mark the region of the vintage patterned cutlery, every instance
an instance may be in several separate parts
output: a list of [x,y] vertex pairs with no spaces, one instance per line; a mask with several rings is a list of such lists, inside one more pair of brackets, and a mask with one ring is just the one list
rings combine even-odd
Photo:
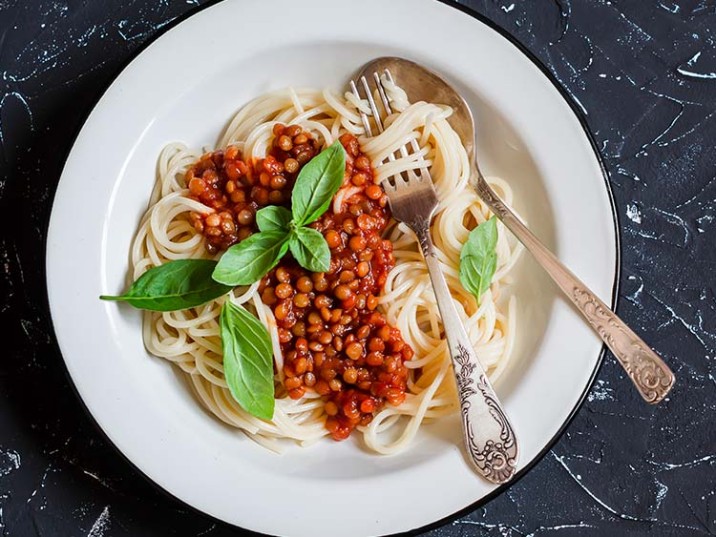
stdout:
[[675,382],[675,376],[661,358],[614,313],[590,289],[556,258],[522,222],[508,206],[502,202],[485,180],[479,169],[475,155],[475,136],[474,121],[469,107],[460,94],[438,75],[411,61],[394,57],[382,57],[374,60],[363,66],[358,76],[388,71],[393,74],[412,101],[422,100],[448,105],[454,109],[449,121],[461,139],[472,164],[472,183],[480,196],[503,223],[532,254],[537,261],[572,302],[609,348],[623,367],[645,401],[654,405],[664,399]]
[[[518,446],[514,432],[480,363],[459,317],[438,260],[430,235],[430,223],[438,201],[429,171],[425,168],[420,168],[414,172],[404,172],[387,179],[383,183],[394,218],[405,223],[415,232],[427,265],[440,313],[458,387],[464,440],[469,459],[477,471],[488,480],[495,483],[504,483],[514,475],[518,456]],[[380,113],[366,76],[358,77],[358,84],[351,82],[351,89],[358,99],[367,99],[376,129],[380,132],[384,130],[382,118],[392,113],[389,99],[378,74],[374,71],[369,78],[375,83],[384,113]],[[361,117],[367,135],[372,137],[373,131],[367,113],[361,111]],[[399,150],[402,155],[420,152],[414,139],[410,147],[404,146]],[[363,94],[357,89],[360,85]]]

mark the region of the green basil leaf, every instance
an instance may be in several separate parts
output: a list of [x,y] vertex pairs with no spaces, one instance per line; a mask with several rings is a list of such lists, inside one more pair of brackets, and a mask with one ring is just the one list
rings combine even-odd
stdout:
[[311,228],[303,227],[295,230],[291,235],[289,245],[291,253],[299,264],[304,268],[313,272],[325,272],[329,270],[330,264],[330,250],[326,241],[321,233]]
[[297,226],[303,226],[311,223],[318,219],[328,208],[332,199],[342,184],[345,172],[346,160],[345,150],[338,140],[306,164],[301,170],[296,180],[292,194],[292,211],[293,219]]
[[213,279],[220,283],[233,286],[252,284],[260,279],[279,262],[288,250],[288,234],[281,231],[268,231],[255,234],[228,249],[222,256],[212,274]]
[[231,287],[212,280],[212,274],[217,264],[214,260],[198,259],[183,259],[171,261],[150,269],[140,276],[130,287],[125,294],[118,296],[101,295],[102,300],[124,301],[136,308],[155,311],[175,311],[198,306],[223,295],[230,291]]
[[493,216],[485,222],[481,224],[471,231],[466,242],[461,251],[461,258],[468,256],[479,257],[485,257],[495,253],[498,236],[497,231],[497,218]]
[[290,211],[284,207],[280,206],[268,206],[259,210],[256,214],[256,221],[260,231],[262,232],[273,231],[281,231],[288,232],[292,216]]
[[274,392],[273,356],[270,338],[266,328],[257,318],[242,307],[235,305],[227,300],[223,305],[220,316],[220,329],[223,353],[224,376],[231,394],[244,410],[259,418],[269,420],[273,417],[275,403]]
[[497,267],[497,255],[495,250],[497,242],[497,231],[496,220],[494,216],[489,220],[478,226],[470,232],[467,242],[462,247],[460,259],[459,275],[461,283],[465,289],[474,295],[479,302],[481,297],[489,287]]

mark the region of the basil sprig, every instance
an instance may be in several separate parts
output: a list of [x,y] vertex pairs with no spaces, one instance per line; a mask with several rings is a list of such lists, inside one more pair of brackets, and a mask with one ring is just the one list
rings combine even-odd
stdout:
[[136,308],[147,310],[164,312],[186,309],[204,304],[227,293],[232,288],[216,281],[211,277],[217,263],[211,260],[201,259],[183,259],[169,262],[150,269],[138,278],[123,295],[116,296],[104,295],[99,297],[104,300],[124,301]]
[[256,417],[268,420],[273,417],[275,403],[273,371],[273,356],[270,338],[266,328],[257,318],[242,307],[234,304],[227,300],[222,307],[220,318],[220,329],[223,353],[224,376],[232,395],[244,410]]
[[489,287],[496,270],[497,262],[496,246],[498,236],[495,216],[494,216],[471,231],[466,242],[461,249],[459,272],[460,282],[465,289],[475,296],[479,303],[482,296]]
[[[256,220],[260,231],[228,249],[218,261],[198,259],[173,260],[149,270],[132,284],[125,294],[118,296],[100,296],[104,300],[123,301],[139,309],[165,312],[195,307],[226,294],[235,286],[252,284],[272,269],[289,250],[301,266],[315,272],[326,272],[330,265],[330,250],[322,234],[306,226],[319,218],[329,207],[332,199],[342,184],[345,171],[345,151],[340,143],[336,142],[305,165],[300,172],[293,189],[291,210],[278,206],[267,206],[256,213]],[[219,321],[223,353],[224,375],[231,394],[244,410],[260,419],[272,419],[274,410],[273,354],[270,337],[264,325],[243,307],[235,305],[227,300],[222,307]]]
[[301,266],[313,272],[326,272],[330,265],[330,253],[327,243],[320,233],[305,226],[317,220],[329,207],[333,197],[342,185],[345,171],[345,151],[340,142],[335,142],[305,165],[298,175],[292,193],[292,204],[291,211],[281,207],[266,207],[257,212],[256,217],[260,232],[229,248],[220,259],[212,277],[217,281],[227,285],[247,285],[259,280],[276,265],[289,249]]

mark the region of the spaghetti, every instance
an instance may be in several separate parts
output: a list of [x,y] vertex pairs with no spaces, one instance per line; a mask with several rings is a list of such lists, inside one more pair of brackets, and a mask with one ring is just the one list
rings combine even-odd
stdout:
[[[243,107],[231,121],[218,145],[229,155],[240,154],[246,163],[263,161],[283,140],[284,125],[293,133],[292,144],[305,133],[306,147],[325,147],[337,140],[357,139],[360,147],[352,159],[368,157],[370,166],[365,175],[377,184],[396,173],[428,165],[441,201],[432,224],[432,236],[454,301],[483,366],[494,383],[505,370],[511,358],[516,329],[515,299],[504,290],[520,250],[500,231],[497,247],[498,265],[492,284],[479,303],[460,284],[458,274],[460,250],[470,230],[492,216],[468,183],[470,168],[466,151],[447,121],[451,109],[431,103],[410,103],[402,89],[385,81],[395,114],[385,119],[386,131],[372,138],[365,137],[359,111],[368,105],[349,94],[342,97],[329,90],[287,89],[260,96]],[[227,296],[189,310],[144,313],[143,336],[148,352],[171,361],[185,373],[198,399],[213,414],[269,449],[280,452],[290,440],[306,446],[329,434],[334,410],[316,385],[292,393],[284,373],[287,360],[282,351],[282,322],[265,297],[266,281],[235,289]],[[371,417],[355,423],[369,450],[383,454],[397,453],[409,445],[423,422],[458,411],[457,400],[449,356],[427,270],[413,233],[403,224],[389,222],[382,237],[391,242],[394,266],[381,280],[384,292],[377,297],[377,310],[411,350],[396,367],[404,368],[404,395],[378,408],[357,402]],[[225,221],[192,190],[187,180],[203,157],[179,143],[171,143],[160,154],[155,188],[131,249],[134,280],[150,268],[175,259],[215,257],[222,246],[221,237],[210,241],[199,231],[205,224],[196,215],[210,215],[234,242],[241,239],[242,212],[233,221]],[[265,421],[246,413],[232,397],[223,376],[219,315],[224,299],[249,308],[268,329],[272,341],[276,373],[277,397],[273,420]],[[366,188],[348,181],[335,196],[331,210],[335,218]],[[422,151],[388,160],[401,146],[416,139]],[[509,186],[498,177],[489,181],[508,204],[513,199]],[[284,202],[279,187],[266,189],[266,196]]]

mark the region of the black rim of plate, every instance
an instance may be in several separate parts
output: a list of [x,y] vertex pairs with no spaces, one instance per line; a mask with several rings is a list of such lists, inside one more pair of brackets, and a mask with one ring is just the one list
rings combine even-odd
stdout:
[[[612,289],[611,308],[615,310],[619,293],[621,266],[621,243],[619,218],[607,170],[594,137],[590,130],[584,113],[580,110],[571,97],[545,65],[525,46],[509,33],[487,17],[461,4],[456,0],[432,0],[457,10],[476,20],[497,33],[515,47],[539,69],[546,78],[557,90],[577,118],[591,146],[600,168],[608,195],[613,221],[616,250],[614,278]],[[603,363],[607,348],[603,344],[598,357],[597,362],[581,396],[565,421],[557,432],[539,453],[507,483],[500,486],[482,498],[458,511],[426,525],[399,533],[383,535],[383,537],[413,536],[440,527],[461,517],[485,505],[506,491],[520,480],[545,457],[564,433],[582,407],[597,377]],[[145,51],[150,45],[167,32],[199,12],[222,2],[224,0],[209,0],[208,2],[178,17],[157,31],[155,35],[132,53],[112,77],[93,105],[85,120],[73,137],[71,148],[65,160],[67,160],[84,125],[106,92],[131,62]],[[74,392],[97,430],[105,440],[131,467],[157,490],[201,515],[217,522],[256,535],[267,535],[227,523],[188,504],[155,482],[135,465],[111,440],[97,422],[80,395],[72,378],[66,368],[65,373]],[[45,231],[45,253],[47,249],[47,239],[50,221]]]

